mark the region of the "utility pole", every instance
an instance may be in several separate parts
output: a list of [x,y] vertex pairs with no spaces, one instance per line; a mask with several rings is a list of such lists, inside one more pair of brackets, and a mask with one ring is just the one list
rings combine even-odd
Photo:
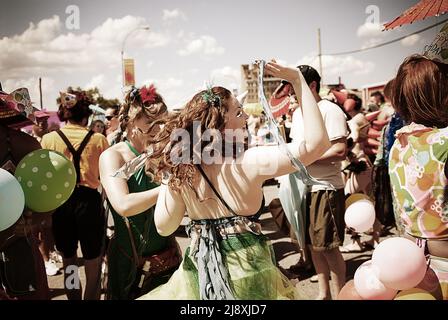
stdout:
[[42,80],[39,76],[39,86],[40,102],[40,107],[41,111],[43,109],[43,105],[42,90]]
[[122,88],[125,88],[125,70],[124,57],[124,53],[126,41],[130,35],[139,30],[146,30],[146,31],[150,30],[150,27],[148,26],[141,26],[143,27],[138,27],[134,29],[127,33],[123,40],[121,50],[121,56],[122,74]]
[[323,79],[322,60],[322,56],[321,39],[321,35],[320,28],[318,28],[318,48],[319,66],[319,71],[321,78],[321,84],[322,86],[324,82]]

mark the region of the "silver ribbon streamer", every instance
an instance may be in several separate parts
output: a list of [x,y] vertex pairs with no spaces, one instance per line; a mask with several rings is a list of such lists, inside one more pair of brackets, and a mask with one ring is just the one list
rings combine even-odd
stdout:
[[133,174],[142,168],[145,164],[147,159],[151,156],[153,152],[153,148],[149,146],[148,150],[137,157],[131,160],[126,163],[117,171],[112,175],[112,177],[121,178],[128,180]]
[[268,125],[270,133],[273,134],[275,140],[282,151],[287,154],[294,168],[298,170],[298,171],[294,173],[297,177],[307,185],[325,185],[328,189],[337,190],[330,184],[325,182],[321,182],[310,176],[305,166],[296,158],[292,154],[288,148],[286,143],[283,138],[281,134],[276,120],[273,115],[270,107],[265,96],[263,84],[264,69],[266,62],[263,60],[258,60],[254,62],[259,65],[258,82],[258,96],[261,103],[264,111],[268,119]]

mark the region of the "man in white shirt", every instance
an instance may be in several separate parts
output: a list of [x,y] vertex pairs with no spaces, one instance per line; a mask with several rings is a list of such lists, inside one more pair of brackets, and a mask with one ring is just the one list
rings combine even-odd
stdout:
[[[318,299],[331,299],[329,280],[330,274],[336,296],[345,283],[346,265],[339,248],[343,244],[344,238],[345,224],[344,220],[345,206],[344,185],[341,175],[341,161],[345,159],[347,151],[346,139],[348,134],[346,119],[345,115],[339,106],[327,100],[323,100],[319,95],[321,77],[315,69],[306,65],[298,66],[317,102],[323,118],[332,147],[324,153],[320,159],[307,167],[308,173],[318,180],[329,183],[335,187],[336,191],[332,190],[321,185],[317,186],[312,186],[311,191],[307,195],[307,229],[306,242],[310,249],[314,266],[318,277],[319,289]],[[304,137],[302,111],[300,107],[294,111],[290,137],[297,142],[302,142]]]

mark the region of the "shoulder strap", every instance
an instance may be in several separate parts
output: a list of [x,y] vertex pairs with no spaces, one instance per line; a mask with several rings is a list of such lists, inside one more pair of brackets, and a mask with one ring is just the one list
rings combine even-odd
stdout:
[[131,246],[134,262],[137,267],[139,266],[139,256],[136,248],[135,243],[130,225],[129,220],[127,217],[123,216],[123,219],[125,223],[128,233],[130,240]]
[[220,195],[211,182],[205,173],[200,165],[196,165],[197,168],[206,181],[213,191],[218,198],[225,207],[235,216],[237,216],[237,215],[234,211],[224,200]]
[[71,143],[65,135],[59,128],[56,132],[58,133],[58,134],[62,139],[68,148],[69,150],[72,154],[73,156],[76,152],[76,151]]
[[140,156],[140,153],[132,146],[130,142],[127,139],[123,141],[127,144],[128,147],[137,157]]
[[78,149],[76,151],[73,146],[69,140],[63,132],[60,129],[56,131],[66,145],[73,157],[73,161],[75,168],[77,176],[77,183],[81,182],[80,181],[80,163],[81,155],[84,149],[89,141],[91,137],[94,133],[94,131],[90,130],[84,138],[81,143]]

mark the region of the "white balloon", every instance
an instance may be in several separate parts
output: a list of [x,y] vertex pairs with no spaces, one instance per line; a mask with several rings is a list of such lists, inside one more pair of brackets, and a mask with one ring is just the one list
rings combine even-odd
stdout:
[[353,203],[346,209],[345,216],[345,222],[347,226],[353,229],[358,232],[364,232],[369,230],[373,225],[375,221],[375,208],[372,202],[366,199],[362,199]]
[[379,279],[387,286],[399,290],[405,290],[413,288],[421,282],[425,276],[427,268],[427,261],[423,250],[410,240],[398,237],[383,240],[374,251],[372,257],[372,261],[379,270]]
[[371,260],[370,260],[363,263],[356,271],[354,277],[354,283],[356,290],[361,297],[366,300],[391,300],[397,295],[397,290],[386,287],[379,279],[379,269],[374,265],[373,265]]
[[20,217],[22,215],[25,204],[25,199],[23,191],[19,183],[14,176],[4,169],[0,169],[0,231],[5,230],[13,225]]

